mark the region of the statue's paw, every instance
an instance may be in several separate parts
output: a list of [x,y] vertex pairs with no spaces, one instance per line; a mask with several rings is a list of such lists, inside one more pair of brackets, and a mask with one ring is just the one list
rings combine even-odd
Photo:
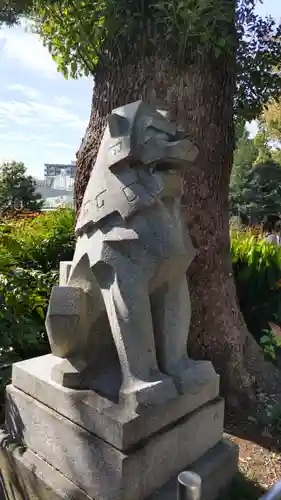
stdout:
[[53,286],[46,318],[46,328],[51,348],[53,354],[60,357],[70,357],[81,351],[85,343],[87,332],[86,324],[87,320],[87,297],[85,293],[82,289],[69,286]]
[[168,400],[176,398],[178,394],[172,378],[159,372],[149,380],[132,379],[125,384],[122,385],[120,392],[120,398],[126,406],[133,408],[135,411],[139,412],[141,408],[153,405],[161,405],[167,402]]
[[52,380],[57,383],[65,387],[73,389],[79,389],[81,390],[89,388],[87,382],[85,375],[87,371],[87,365],[85,361],[77,359],[76,360],[62,359],[58,364],[53,367],[52,374]]
[[181,394],[189,392],[189,393],[194,394],[201,392],[204,387],[205,387],[214,381],[217,381],[218,377],[211,362],[209,361],[195,361],[190,359],[186,357],[182,359],[174,366],[167,372],[173,379],[176,387],[179,393]]

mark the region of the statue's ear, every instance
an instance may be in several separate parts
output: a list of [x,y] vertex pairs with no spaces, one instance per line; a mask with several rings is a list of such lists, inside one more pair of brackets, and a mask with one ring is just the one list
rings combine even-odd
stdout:
[[109,130],[111,137],[120,137],[128,134],[129,128],[129,121],[127,118],[116,113],[112,113],[107,118]]

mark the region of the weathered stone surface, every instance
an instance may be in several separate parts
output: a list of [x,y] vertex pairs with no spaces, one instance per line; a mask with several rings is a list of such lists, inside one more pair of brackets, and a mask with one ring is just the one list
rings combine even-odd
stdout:
[[88,495],[79,488],[37,455],[27,448],[23,447],[20,443],[9,435],[5,430],[0,428],[0,499],[7,500],[92,500]]
[[121,450],[126,450],[135,444],[192,412],[201,406],[217,397],[219,393],[219,376],[210,377],[206,384],[202,384],[199,373],[190,390],[170,401],[164,405],[147,407],[140,415],[131,409],[115,403],[92,391],[84,391],[69,389],[56,384],[51,378],[51,374],[59,359],[52,355],[48,355],[40,357],[20,362],[13,365],[12,378],[13,385],[27,394],[99,437]]
[[7,389],[6,406],[7,410],[6,425],[12,435],[23,442],[32,450],[96,500],[131,500],[133,491],[134,500],[142,500],[151,494],[155,489],[159,488],[170,478],[195,461],[220,441],[222,435],[224,406],[222,400],[217,400],[206,405],[195,412],[179,420],[176,424],[165,429],[126,453],[123,453],[32,398],[10,385]]
[[[76,227],[77,241],[71,268],[65,262],[61,268],[61,281],[65,286],[54,287],[50,300],[46,323],[52,351],[56,355],[68,358],[68,363],[61,363],[53,373],[53,380],[71,388],[90,388],[91,379],[97,379],[96,364],[89,354],[94,351],[99,366],[108,375],[111,362],[103,353],[103,344],[113,344],[118,360],[121,384],[117,393],[124,402],[139,411],[148,405],[158,405],[190,390],[199,372],[201,377],[205,374],[205,382],[215,374],[212,365],[206,361],[194,364],[187,356],[186,348],[191,312],[189,293],[186,278],[186,271],[196,254],[190,238],[185,237],[181,218],[180,203],[182,192],[182,170],[197,157],[198,149],[186,132],[167,119],[167,114],[156,109],[150,104],[138,101],[113,110],[109,116],[96,160],[83,200]],[[77,307],[74,312],[68,305],[77,292]],[[90,336],[99,337],[95,350],[91,346]],[[101,320],[105,315],[109,319],[102,330]],[[105,396],[102,385],[95,389]],[[87,370],[91,368],[93,376],[87,377]],[[115,380],[115,373],[111,370],[111,380]]]
[[59,274],[59,285],[62,286],[66,285],[68,280],[69,274],[71,270],[72,261],[60,261]]
[[[87,296],[82,288],[63,286],[54,286],[51,293],[50,302],[46,319],[46,326],[48,333],[51,348],[54,355],[62,357],[71,357],[74,353],[76,354],[84,347],[86,339],[82,336],[87,334],[87,327],[86,323],[87,313]],[[77,356],[77,359],[81,359],[84,352],[80,352],[80,356]]]
[[[6,490],[11,492],[11,499],[16,500],[94,500],[74,484],[29,449],[22,450],[21,446],[4,431],[0,432],[0,460],[2,477]],[[202,479],[202,500],[215,500],[221,490],[230,484],[232,478],[237,471],[238,453],[238,447],[224,438],[201,458],[190,467],[186,466],[184,470],[191,470],[198,473]],[[150,496],[148,500],[176,500],[176,488],[177,484],[176,476],[159,490]],[[132,489],[130,500],[136,500]],[[0,499],[1,497],[1,483],[0,485]]]

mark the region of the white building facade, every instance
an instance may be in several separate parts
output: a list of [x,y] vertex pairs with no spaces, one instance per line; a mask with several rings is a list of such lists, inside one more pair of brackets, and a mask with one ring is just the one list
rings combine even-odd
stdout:
[[42,197],[45,201],[43,208],[43,210],[50,210],[65,206],[74,206],[74,186],[76,167],[76,162],[72,162],[69,164],[44,164],[44,180],[36,180],[36,191],[41,194]]

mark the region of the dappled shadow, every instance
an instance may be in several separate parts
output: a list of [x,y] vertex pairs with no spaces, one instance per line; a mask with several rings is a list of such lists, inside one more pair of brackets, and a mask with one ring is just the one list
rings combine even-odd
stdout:
[[256,500],[260,498],[264,494],[266,490],[259,485],[254,479],[250,479],[245,476],[239,471],[234,478],[231,485],[220,496],[218,500]]
[[265,423],[262,423],[259,419],[259,415],[254,410],[251,414],[249,411],[245,411],[241,410],[234,412],[228,412],[227,416],[226,416],[224,428],[227,433],[241,439],[247,440],[269,450],[274,451],[281,452],[281,434],[274,425],[270,426]]

